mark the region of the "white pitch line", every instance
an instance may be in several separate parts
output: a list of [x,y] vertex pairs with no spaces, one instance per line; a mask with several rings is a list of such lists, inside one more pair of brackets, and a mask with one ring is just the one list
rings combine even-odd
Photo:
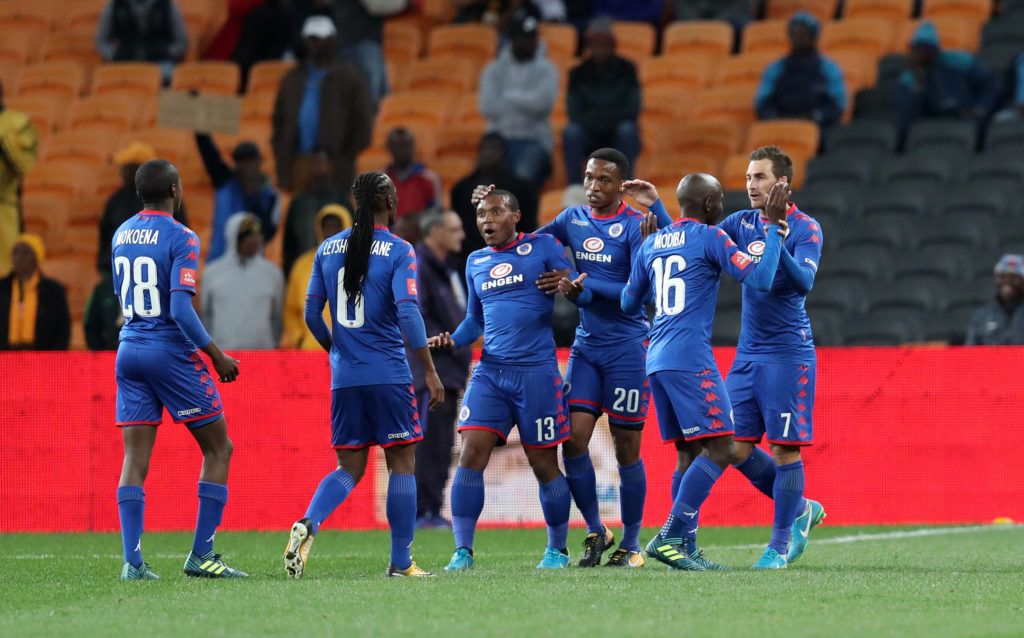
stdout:
[[[878,533],[864,533],[824,538],[817,538],[813,540],[814,545],[829,544],[842,544],[860,542],[917,538],[921,537],[1024,529],[1024,524],[1000,524],[998,525],[983,525],[948,527],[934,527]],[[23,554],[1,557],[18,560],[67,559],[122,559],[122,554],[110,554],[72,555],[44,554]],[[764,548],[764,543],[756,544],[712,545],[704,546],[704,549],[717,551],[726,550],[748,550]],[[160,561],[182,557],[182,553],[159,553],[151,556]],[[318,556],[328,557],[349,556],[339,554],[318,554]]]

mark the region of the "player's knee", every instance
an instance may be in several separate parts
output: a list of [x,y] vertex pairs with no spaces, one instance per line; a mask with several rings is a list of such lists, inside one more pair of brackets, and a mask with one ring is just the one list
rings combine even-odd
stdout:
[[223,441],[207,448],[204,452],[204,458],[208,460],[225,464],[229,464],[233,451],[233,444],[231,440],[225,437]]
[[732,461],[734,456],[734,446],[732,437],[726,436],[722,437],[715,437],[708,440],[706,447],[708,458],[714,463],[723,469],[729,465]]
[[588,441],[582,440],[583,437],[579,436],[574,439],[572,436],[563,443],[563,455],[567,458],[576,458],[582,455],[588,451]]
[[623,467],[636,463],[640,458],[640,440],[638,436],[623,435],[614,438],[614,449],[617,463]]

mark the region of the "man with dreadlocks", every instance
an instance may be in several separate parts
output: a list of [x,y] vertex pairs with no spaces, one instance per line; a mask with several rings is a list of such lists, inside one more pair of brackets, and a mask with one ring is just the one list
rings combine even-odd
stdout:
[[[389,577],[423,577],[435,575],[418,567],[410,557],[417,503],[414,469],[415,445],[423,436],[401,333],[418,356],[425,372],[431,410],[444,403],[444,391],[427,347],[426,333],[418,305],[416,282],[416,256],[411,245],[387,230],[396,218],[398,200],[394,184],[383,172],[360,173],[351,190],[356,205],[353,226],[324,241],[317,250],[307,293],[305,320],[315,338],[330,355],[332,374],[332,440],[339,466],[322,480],[304,515],[292,527],[284,557],[286,572],[295,579],[302,576],[311,546],[321,522],[343,502],[365,473],[370,445],[382,446],[389,472],[386,512],[391,531],[391,559],[385,575]],[[332,325],[330,330],[321,316],[325,303],[330,303]]]

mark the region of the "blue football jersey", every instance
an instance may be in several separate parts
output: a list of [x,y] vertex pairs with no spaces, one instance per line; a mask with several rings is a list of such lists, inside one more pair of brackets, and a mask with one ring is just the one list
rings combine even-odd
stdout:
[[192,344],[170,315],[170,297],[173,290],[185,290],[195,295],[200,244],[196,234],[186,226],[174,220],[170,214],[149,210],[143,210],[123,223],[114,234],[112,240],[112,261],[114,292],[119,297],[125,322],[120,332],[120,341],[143,341],[187,345]]
[[556,360],[556,352],[552,327],[554,297],[538,289],[535,283],[542,273],[552,270],[570,269],[570,279],[577,276],[568,259],[561,243],[550,234],[519,234],[515,241],[499,249],[487,247],[471,253],[467,262],[466,275],[468,295],[467,314],[483,318],[484,340],[481,361],[505,365],[547,365]]
[[634,258],[630,278],[625,291],[635,299],[643,299],[651,291],[657,308],[651,331],[646,366],[648,375],[664,370],[698,371],[715,366],[710,342],[721,274],[723,270],[741,282],[753,268],[753,261],[720,229],[708,226],[690,218],[681,218],[646,239]]
[[391,233],[387,228],[378,226],[374,230],[368,269],[358,305],[351,302],[343,288],[345,259],[348,241],[352,231],[348,229],[323,242],[317,250],[306,295],[326,299],[332,319],[332,346],[330,352],[332,375],[332,389],[367,385],[411,383],[412,379],[406,356],[396,305],[403,302],[418,304],[416,281],[416,254],[409,243]]
[[[568,246],[573,253],[578,271],[600,280],[625,284],[629,277],[633,256],[643,242],[640,227],[644,214],[622,202],[616,212],[609,216],[594,216],[591,206],[575,206],[566,209],[538,233],[549,233]],[[576,344],[603,346],[646,339],[649,328],[643,309],[633,314],[626,314],[621,308],[619,297],[609,298],[596,294],[589,305],[580,309],[580,323],[576,332]]]
[[[796,291],[789,282],[780,266],[776,273],[770,292],[762,292],[747,286],[743,288],[742,324],[736,359],[743,360],[803,362],[816,358],[810,322],[805,309],[806,296]],[[813,218],[798,210],[795,204],[790,204],[787,216],[790,232],[783,245],[799,265],[816,274],[820,261],[823,237],[820,226]],[[718,225],[757,262],[763,249],[768,220],[762,217],[759,210],[743,210],[730,215]]]

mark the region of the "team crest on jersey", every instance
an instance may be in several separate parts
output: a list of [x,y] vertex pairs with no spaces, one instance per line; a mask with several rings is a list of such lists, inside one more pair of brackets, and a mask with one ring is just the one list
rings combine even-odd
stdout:
[[493,266],[488,275],[493,279],[499,279],[508,275],[512,272],[513,268],[511,264],[507,263],[503,263]]
[[528,255],[532,250],[532,244],[528,243],[523,243],[517,247],[516,251],[519,255],[524,256]]
[[459,420],[464,422],[469,419],[470,415],[470,408],[464,405],[461,409],[459,415]]
[[624,229],[623,224],[619,223],[614,223],[609,229],[609,234],[612,238],[616,238],[620,236]]
[[584,249],[589,252],[600,252],[604,247],[604,242],[599,238],[595,237],[591,237],[584,241],[583,244]]

